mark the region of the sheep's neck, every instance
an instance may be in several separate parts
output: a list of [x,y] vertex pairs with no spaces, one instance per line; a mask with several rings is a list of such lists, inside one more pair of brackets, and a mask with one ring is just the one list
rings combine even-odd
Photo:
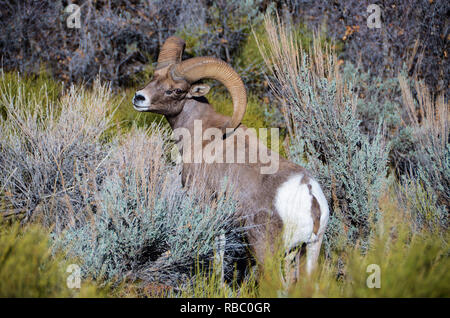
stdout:
[[193,99],[189,99],[191,100],[186,101],[184,106],[181,112],[176,115],[172,116],[166,116],[167,119],[172,129],[174,130],[178,128],[185,128],[189,130],[193,135],[194,129],[194,123],[197,119],[202,121],[202,131],[213,127],[220,128],[224,127],[227,123],[229,121],[230,117],[222,115],[216,112],[210,104],[205,102],[201,102]]

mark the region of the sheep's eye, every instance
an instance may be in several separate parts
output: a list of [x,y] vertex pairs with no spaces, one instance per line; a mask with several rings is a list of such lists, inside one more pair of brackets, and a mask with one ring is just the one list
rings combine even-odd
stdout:
[[176,88],[175,93],[179,95],[180,93],[181,95],[182,91],[181,89],[177,89]]
[[167,95],[171,95],[172,93],[172,91],[170,90],[168,90],[164,93]]

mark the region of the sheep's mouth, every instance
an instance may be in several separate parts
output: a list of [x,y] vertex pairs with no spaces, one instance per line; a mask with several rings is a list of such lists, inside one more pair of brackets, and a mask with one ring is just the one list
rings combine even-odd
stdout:
[[149,108],[151,107],[147,106],[138,105],[134,103],[133,104],[133,108],[138,111],[142,112],[145,111],[149,111]]

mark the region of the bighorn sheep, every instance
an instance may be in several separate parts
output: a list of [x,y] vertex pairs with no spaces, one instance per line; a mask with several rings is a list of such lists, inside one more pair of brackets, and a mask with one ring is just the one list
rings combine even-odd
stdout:
[[[184,129],[192,139],[184,149],[180,146],[183,156],[189,151],[196,157],[196,152],[203,151],[215,142],[216,149],[232,149],[234,160],[241,155],[247,156],[243,163],[223,162],[222,152],[216,150],[213,156],[217,160],[208,161],[203,158],[193,162],[184,161],[182,168],[182,183],[193,187],[196,181],[214,191],[220,191],[224,177],[233,185],[233,192],[239,206],[239,215],[243,217],[248,228],[247,239],[254,256],[259,264],[263,264],[268,247],[273,247],[277,238],[281,236],[287,259],[290,261],[289,273],[291,281],[298,276],[300,253],[298,247],[305,243],[306,251],[306,269],[309,274],[316,265],[329,214],[327,201],[319,185],[305,169],[281,157],[275,156],[277,170],[273,173],[262,173],[261,169],[268,164],[259,160],[251,162],[247,159],[251,151],[250,144],[257,144],[258,148],[272,154],[250,129],[240,124],[245,112],[247,101],[245,87],[239,75],[224,61],[210,57],[195,57],[181,62],[185,42],[177,37],[169,37],[162,46],[153,78],[146,87],[136,92],[133,103],[135,110],[143,112],[147,111],[165,115],[173,130]],[[210,90],[207,85],[196,83],[202,79],[214,79],[225,85],[232,98],[234,110],[231,118],[217,113],[203,96]],[[194,138],[200,122],[202,134],[209,128],[220,132],[220,136],[210,139]],[[245,144],[237,145],[235,140],[240,137],[245,140]]]

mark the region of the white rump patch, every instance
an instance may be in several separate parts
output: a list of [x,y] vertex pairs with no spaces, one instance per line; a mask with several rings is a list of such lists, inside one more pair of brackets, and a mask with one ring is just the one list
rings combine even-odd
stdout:
[[[316,239],[316,235],[313,233],[314,221],[311,214],[312,198],[307,184],[300,184],[304,174],[298,174],[291,177],[278,188],[275,200],[275,206],[284,224],[284,240],[286,249],[290,249],[300,245],[302,243],[307,243]],[[324,229],[328,220],[328,206],[324,195],[318,184],[315,180],[310,179],[311,191],[314,196],[317,200],[319,204],[321,212],[319,234]]]

